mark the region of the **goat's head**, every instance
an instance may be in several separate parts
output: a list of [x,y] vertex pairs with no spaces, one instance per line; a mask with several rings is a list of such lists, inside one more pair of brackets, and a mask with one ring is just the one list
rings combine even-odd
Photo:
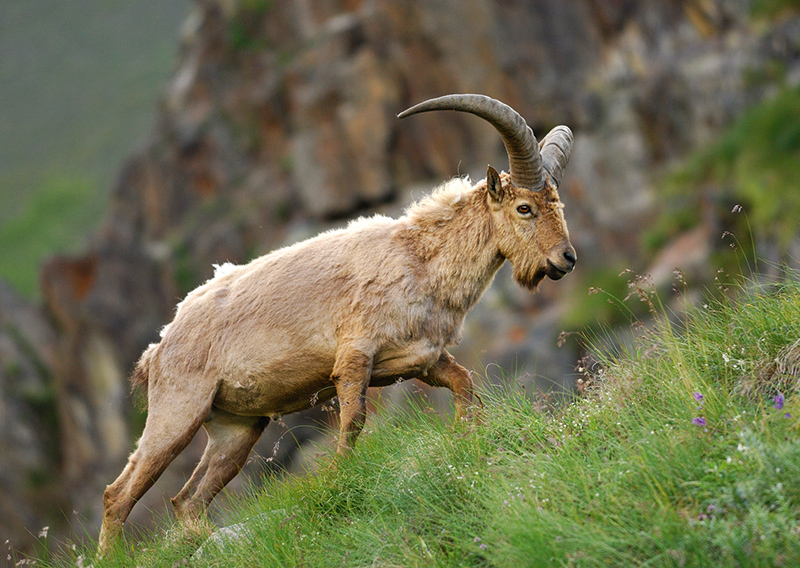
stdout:
[[489,166],[485,183],[487,204],[492,216],[499,252],[512,263],[515,280],[529,288],[535,288],[545,276],[558,280],[573,269],[576,261],[575,251],[571,244],[557,189],[570,154],[573,138],[570,129],[565,126],[557,126],[538,144],[532,131],[523,118],[508,105],[482,95],[449,95],[425,101],[401,113],[400,118],[420,112],[435,110],[454,110],[472,113],[490,122],[502,137],[509,159],[509,175],[502,178],[493,167]]

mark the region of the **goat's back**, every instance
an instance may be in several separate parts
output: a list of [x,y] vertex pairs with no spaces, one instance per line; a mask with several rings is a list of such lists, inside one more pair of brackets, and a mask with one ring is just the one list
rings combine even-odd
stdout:
[[159,374],[179,382],[187,374],[240,384],[281,384],[286,386],[286,399],[303,382],[313,389],[329,379],[338,346],[343,340],[372,342],[394,334],[404,335],[402,320],[409,308],[408,294],[413,294],[416,287],[414,266],[396,235],[402,228],[402,220],[374,217],[357,221],[346,229],[324,233],[314,238],[260,257],[245,265],[228,268],[189,294],[179,306],[174,321],[163,330],[155,361]]

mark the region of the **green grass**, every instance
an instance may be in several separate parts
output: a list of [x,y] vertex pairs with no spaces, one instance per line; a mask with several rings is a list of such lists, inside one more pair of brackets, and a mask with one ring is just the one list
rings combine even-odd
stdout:
[[[800,349],[800,285],[761,286],[751,283],[735,302],[719,299],[696,309],[679,325],[662,320],[623,352],[601,354],[601,362],[585,374],[581,395],[561,406],[526,399],[513,388],[484,393],[485,410],[481,422],[454,423],[418,409],[399,416],[371,417],[354,453],[330,468],[331,456],[325,457],[320,471],[286,479],[267,478],[228,514],[227,523],[247,522],[249,537],[204,548],[203,556],[190,558],[193,566],[618,566],[800,566],[800,444],[798,440]],[[92,561],[97,568],[123,566],[178,566],[194,552],[196,544],[161,534],[132,536],[104,561]],[[80,549],[50,563],[56,566],[75,566]],[[782,408],[775,408],[778,393],[786,397]],[[88,565],[92,550],[83,550]]]

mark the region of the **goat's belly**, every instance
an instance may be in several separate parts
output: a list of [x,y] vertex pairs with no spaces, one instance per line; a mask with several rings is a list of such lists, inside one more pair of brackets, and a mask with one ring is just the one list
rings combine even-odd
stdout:
[[[322,403],[336,396],[336,390],[331,378],[334,362],[331,356],[324,356],[320,353],[297,353],[271,360],[239,360],[236,364],[230,363],[220,373],[221,379],[213,405],[229,413],[251,416],[275,416],[303,410]],[[385,348],[374,356],[370,386],[384,386],[397,380],[423,376],[436,362],[444,349],[427,340],[418,340],[400,347]]]
[[336,393],[331,377],[333,362],[318,358],[296,356],[265,365],[256,372],[238,372],[234,370],[224,373],[213,405],[232,414],[254,416],[278,416],[306,409],[322,403],[334,397]]
[[443,348],[436,345],[429,341],[417,341],[405,346],[382,350],[375,358],[373,365],[371,386],[380,386],[393,382],[394,380],[412,378],[427,374],[428,369],[436,363],[442,352]]

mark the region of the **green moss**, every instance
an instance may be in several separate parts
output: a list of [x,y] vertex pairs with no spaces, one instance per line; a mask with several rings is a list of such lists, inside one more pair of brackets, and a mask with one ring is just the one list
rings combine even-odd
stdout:
[[274,7],[274,0],[240,0],[240,9],[256,14],[262,15],[271,11]]
[[644,233],[642,240],[645,251],[652,253],[659,250],[668,243],[671,238],[698,225],[701,220],[700,215],[700,209],[697,205],[697,195],[675,194],[663,200],[660,214],[654,223],[651,229]]
[[7,325],[5,331],[12,337],[18,348],[33,365],[36,371],[45,383],[52,383],[53,381],[50,369],[41,358],[38,350],[31,344],[20,330],[15,325]]
[[291,174],[294,169],[294,160],[293,155],[289,152],[280,157],[279,165],[282,172],[286,174]]
[[5,361],[3,366],[4,368],[4,372],[8,378],[12,379],[16,379],[21,375],[22,369],[21,365],[18,361],[12,360],[14,361]]
[[288,221],[291,217],[292,211],[292,206],[288,201],[284,200],[280,200],[275,202],[272,207],[271,211],[274,218],[278,223],[284,223]]

